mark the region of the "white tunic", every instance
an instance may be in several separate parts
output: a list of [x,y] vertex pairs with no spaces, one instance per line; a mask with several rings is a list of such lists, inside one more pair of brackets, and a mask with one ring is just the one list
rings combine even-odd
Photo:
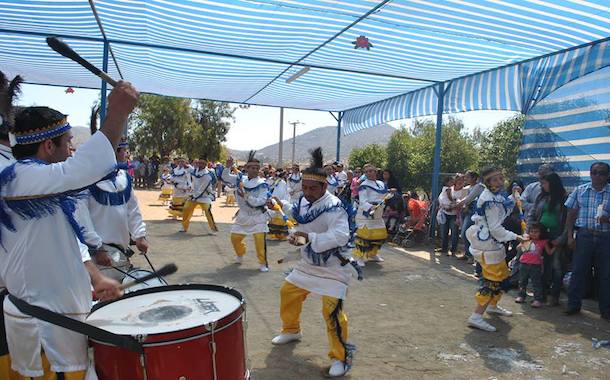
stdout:
[[[32,304],[81,319],[90,311],[92,294],[89,275],[82,263],[82,246],[77,242],[74,231],[63,212],[58,209],[55,213],[35,219],[24,219],[7,209],[17,232],[12,232],[2,226],[2,243],[7,250],[1,254],[9,256],[1,274],[10,293]],[[18,163],[15,167],[15,178],[1,188],[2,197],[54,194],[85,187],[97,181],[111,171],[116,165],[114,149],[104,134],[98,131],[66,161],[47,165],[35,163]],[[21,314],[7,298],[4,304],[6,313],[10,313],[18,318],[6,318],[7,336],[14,367],[26,376],[43,376],[39,347],[43,346],[55,372],[83,370],[87,367],[86,347],[88,342],[85,337],[45,323]]]
[[327,185],[327,190],[330,194],[335,195],[336,195],[337,188],[339,187],[339,182],[335,175],[328,175],[326,179]]
[[172,181],[175,188],[173,196],[176,197],[184,197],[191,191],[192,187],[190,175],[190,168],[177,167],[172,170]]
[[222,175],[222,180],[236,186],[237,201],[239,209],[230,233],[243,234],[267,233],[268,229],[267,222],[270,218],[265,205],[269,197],[268,187],[265,180],[257,176],[251,179],[246,176],[229,173],[229,170],[223,170]]
[[[129,200],[125,203],[116,205],[112,205],[108,203],[102,204],[93,196],[91,190],[87,191],[87,200],[86,204],[87,208],[82,214],[85,215],[88,213],[94,230],[84,236],[88,244],[94,247],[99,247],[102,243],[119,245],[124,248],[128,247],[131,239],[137,239],[146,236],[146,226],[142,218],[135,192],[130,188]],[[123,170],[119,170],[114,180],[109,179],[101,181],[94,185],[101,190],[110,193],[119,193],[125,191],[128,185],[128,173]]]
[[[0,144],[0,171],[10,165],[15,161],[10,147]],[[2,269],[5,264],[6,259],[6,255],[5,255],[0,252],[0,292],[5,288],[5,284],[1,274],[3,270]]]
[[377,207],[371,218],[364,215],[365,212],[369,212],[373,206],[382,202],[388,192],[387,188],[383,182],[378,180],[371,180],[367,179],[360,183],[359,190],[359,204],[356,219],[357,227],[360,228],[365,226],[369,229],[374,229],[385,228],[385,223],[382,217],[383,211],[383,206]]
[[[328,296],[341,299],[346,298],[348,286],[352,275],[352,270],[349,264],[342,266],[339,258],[331,255],[326,262],[318,265],[311,259],[309,251],[319,253],[345,246],[350,238],[348,216],[339,199],[327,192],[312,205],[303,197],[299,206],[298,203],[284,205],[284,211],[288,216],[293,216],[293,206],[297,204],[300,221],[296,227],[297,231],[308,232],[309,242],[301,248],[301,259],[285,280],[299,287],[319,295]],[[314,219],[310,222],[304,223],[308,218]],[[319,214],[316,219],[312,217]]]
[[[289,193],[288,186],[285,180],[277,178],[272,184],[271,187],[271,196],[279,198],[283,205],[285,203],[290,203],[290,197]],[[269,212],[271,217],[275,217],[277,218],[282,217],[281,213],[277,211],[271,210]]]
[[301,173],[293,173],[289,176],[287,184],[291,202],[295,202],[301,197],[302,193],[302,178]]
[[472,216],[472,220],[475,224],[467,229],[466,236],[470,243],[470,251],[475,259],[480,261],[483,256],[487,264],[496,264],[505,259],[505,249],[503,243],[517,239],[517,234],[507,230],[501,225],[511,213],[514,206],[514,202],[501,194],[494,194],[486,188],[478,198],[477,205],[477,212]]
[[215,199],[215,188],[214,183],[216,178],[214,172],[206,168],[202,169],[198,168],[193,168],[191,172],[193,191],[193,200],[200,203],[211,204]]

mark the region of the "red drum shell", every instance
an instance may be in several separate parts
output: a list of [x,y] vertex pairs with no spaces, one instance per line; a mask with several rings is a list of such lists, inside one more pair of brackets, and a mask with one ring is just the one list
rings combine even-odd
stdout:
[[[95,366],[99,380],[167,380],[171,379],[200,380],[214,380],[214,369],[212,349],[212,333],[205,325],[166,333],[148,334],[143,341],[144,351],[143,355],[121,348],[90,340],[94,350]],[[248,378],[246,362],[244,321],[245,305],[243,296],[236,290],[221,286],[189,284],[187,285],[174,285],[143,289],[126,295],[122,299],[133,297],[143,294],[168,292],[174,290],[210,290],[229,294],[238,298],[242,305],[232,313],[217,321],[213,338],[216,345],[215,361],[217,380],[243,380]],[[93,311],[103,307],[109,303],[103,303],[95,306]]]

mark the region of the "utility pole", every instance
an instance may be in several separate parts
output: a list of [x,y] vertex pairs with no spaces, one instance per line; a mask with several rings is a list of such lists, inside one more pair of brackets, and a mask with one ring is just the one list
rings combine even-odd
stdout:
[[298,121],[289,122],[293,127],[293,132],[292,151],[292,165],[296,164],[295,163],[295,153],[296,133],[296,126],[302,124],[304,124],[297,120]]

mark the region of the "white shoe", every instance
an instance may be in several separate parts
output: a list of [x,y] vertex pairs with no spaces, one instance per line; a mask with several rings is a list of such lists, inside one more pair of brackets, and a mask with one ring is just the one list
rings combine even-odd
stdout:
[[371,257],[370,257],[368,261],[375,262],[382,262],[386,261],[379,255],[376,255]]
[[243,260],[243,257],[241,256],[236,256],[236,263],[238,264],[242,264]]
[[269,271],[269,268],[265,265],[261,265],[260,268],[260,272],[261,272],[265,273]]
[[514,313],[510,311],[499,306],[495,306],[489,305],[485,311],[489,314],[494,314],[504,316],[512,316],[513,314]]
[[282,345],[295,341],[299,341],[303,338],[301,333],[283,333],[273,338],[271,342],[275,345]]
[[357,260],[356,261],[357,265],[360,267],[365,267],[365,265],[364,261],[363,261],[359,259]]
[[496,328],[484,320],[481,315],[473,314],[468,318],[467,322],[468,326],[469,326],[485,331],[491,332],[495,332]]
[[348,370],[343,362],[338,360],[333,360],[330,368],[328,373],[330,377],[340,377],[346,374]]

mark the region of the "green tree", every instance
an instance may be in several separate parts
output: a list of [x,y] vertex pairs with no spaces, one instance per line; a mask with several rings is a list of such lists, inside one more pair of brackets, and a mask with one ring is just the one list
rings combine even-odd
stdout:
[[379,168],[385,168],[387,163],[387,154],[386,149],[384,146],[377,144],[367,144],[360,148],[356,148],[352,149],[349,155],[348,161],[351,168],[360,167],[369,162]]
[[[399,178],[404,189],[420,189],[427,192],[431,189],[432,179],[433,159],[435,143],[435,123],[430,120],[421,121],[417,120],[412,131],[402,128],[393,134],[387,146],[388,168]],[[441,160],[441,173],[450,173],[461,172],[476,167],[477,159],[477,151],[475,142],[472,136],[465,131],[463,124],[459,119],[450,118],[442,125]]]
[[193,109],[193,121],[185,131],[182,141],[181,147],[184,153],[188,156],[194,158],[200,157],[215,160],[221,159],[222,151],[222,143],[226,141],[226,134],[228,133],[230,125],[229,120],[232,120],[235,108],[231,107],[228,103],[205,100],[198,100]]
[[162,157],[170,155],[174,152],[180,152],[186,128],[193,124],[193,117],[189,99],[143,94],[140,98],[137,107],[130,117],[131,133],[130,131],[131,142],[137,153],[145,155],[158,154]]
[[507,178],[511,179],[516,177],[516,166],[519,153],[519,148],[522,140],[525,115],[518,115],[500,122],[484,135],[482,139],[478,161],[480,169],[487,166],[495,166],[502,169]]

